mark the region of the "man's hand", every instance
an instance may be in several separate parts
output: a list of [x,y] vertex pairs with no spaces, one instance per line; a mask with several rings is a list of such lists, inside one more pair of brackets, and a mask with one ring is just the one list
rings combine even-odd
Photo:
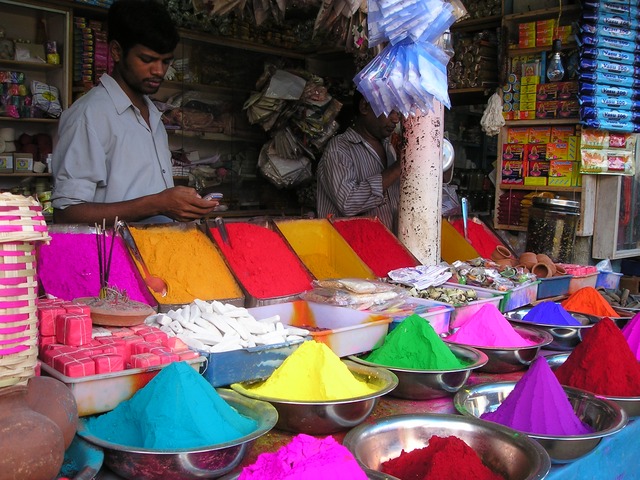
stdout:
[[182,186],[177,186],[165,190],[157,194],[160,210],[163,214],[177,221],[190,221],[199,219],[212,212],[219,203],[216,199],[206,200],[201,197],[194,188]]

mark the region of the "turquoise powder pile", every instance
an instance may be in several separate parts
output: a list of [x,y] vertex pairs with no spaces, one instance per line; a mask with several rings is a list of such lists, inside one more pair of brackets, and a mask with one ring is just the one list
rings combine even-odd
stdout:
[[92,435],[115,444],[161,450],[193,449],[231,441],[249,434],[257,429],[256,421],[241,415],[221,398],[212,386],[194,369],[185,362],[174,362],[164,368],[143,388],[136,393],[131,399],[120,404],[113,411],[88,419],[87,428]]

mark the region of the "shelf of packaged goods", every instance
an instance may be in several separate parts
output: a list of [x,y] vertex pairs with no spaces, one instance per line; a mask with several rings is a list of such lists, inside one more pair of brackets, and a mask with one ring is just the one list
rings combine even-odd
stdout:
[[581,121],[577,118],[568,118],[564,119],[540,119],[518,120],[508,120],[504,123],[506,127],[515,126],[534,126],[539,125],[543,126],[550,125],[563,125],[572,124],[577,125]]
[[504,24],[534,21],[557,18],[559,17],[564,18],[571,16],[575,16],[579,14],[581,10],[581,6],[577,3],[573,4],[563,5],[560,7],[552,7],[524,12],[518,13],[504,14],[503,21]]
[[259,143],[265,141],[265,137],[257,134],[242,134],[228,135],[223,133],[202,131],[193,130],[167,129],[168,135],[182,136],[186,138],[196,138],[204,140],[208,140],[228,142],[238,142],[242,141],[246,142]]
[[457,32],[462,32],[477,31],[487,29],[496,28],[500,26],[501,20],[501,15],[495,15],[491,16],[462,20],[453,24],[450,29]]
[[530,185],[522,185],[500,184],[499,189],[503,191],[508,190],[515,190],[538,191],[545,191],[568,192],[581,192],[583,187],[575,186],[546,186],[538,185],[540,186]]
[[58,123],[59,119],[51,118],[22,118],[4,117],[0,116],[0,123],[5,122],[12,122],[31,123],[50,124],[54,124]]
[[490,86],[472,88],[453,88],[448,91],[452,106],[463,105],[482,104],[486,104],[489,96],[494,93],[497,84],[493,84]]
[[195,91],[208,92],[222,94],[229,96],[233,96],[242,93],[248,96],[250,89],[248,88],[223,86],[194,83],[188,83],[180,81],[169,81],[167,80],[162,83],[162,88],[184,91]]
[[[507,49],[507,56],[511,57],[523,55],[528,55],[538,53],[551,51],[552,47],[550,44],[546,46],[541,46],[526,48],[521,48],[515,47]],[[568,50],[578,48],[578,44],[574,42],[570,42],[562,45],[562,50]]]
[[43,62],[33,62],[10,60],[4,59],[0,59],[0,68],[6,69],[17,70],[47,71],[54,70],[59,70],[64,68],[64,65],[60,64],[51,64]]

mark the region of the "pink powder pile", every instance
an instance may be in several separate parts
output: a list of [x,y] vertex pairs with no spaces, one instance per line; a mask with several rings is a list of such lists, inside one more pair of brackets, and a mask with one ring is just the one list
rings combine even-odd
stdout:
[[482,415],[481,419],[495,422],[523,432],[542,435],[559,435],[563,436],[591,434],[594,430],[578,418],[561,385],[549,366],[544,357],[538,357],[527,371],[516,384],[512,391],[494,412],[487,412]]
[[348,449],[340,444],[331,436],[321,439],[303,434],[297,434],[290,443],[282,447],[276,453],[263,453],[259,455],[255,463],[244,468],[239,476],[239,480],[364,480],[368,478]]
[[640,361],[640,313],[638,313],[628,322],[622,330],[622,333],[630,347],[636,358],[636,359]]
[[[69,301],[79,297],[98,296],[100,289],[100,279],[96,235],[89,233],[68,233],[50,232],[51,240],[49,245],[40,245],[38,253],[38,276],[45,293]],[[109,279],[109,285],[127,293],[130,299],[152,305],[156,303],[144,284],[120,237],[116,236],[113,249]],[[107,252],[111,244],[111,237],[107,236]]]
[[526,347],[536,344],[518,334],[494,304],[485,304],[462,324],[457,331],[446,338],[446,340],[467,345],[483,346],[488,347]]

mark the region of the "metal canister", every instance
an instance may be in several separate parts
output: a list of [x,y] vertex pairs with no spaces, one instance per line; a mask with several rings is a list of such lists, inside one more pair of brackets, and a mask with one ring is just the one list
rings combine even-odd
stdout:
[[577,225],[579,218],[580,202],[557,198],[534,197],[532,206],[530,210],[527,231],[526,251],[530,251],[540,254],[547,254],[554,262],[563,263],[571,263]]

